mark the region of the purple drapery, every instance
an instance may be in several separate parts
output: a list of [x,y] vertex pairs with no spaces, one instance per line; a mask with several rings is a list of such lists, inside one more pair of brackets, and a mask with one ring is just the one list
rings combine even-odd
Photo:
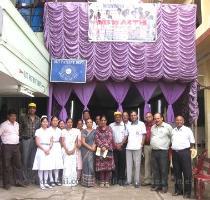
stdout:
[[62,120],[66,121],[67,117],[68,117],[67,112],[65,106],[70,96],[72,89],[70,86],[71,85],[63,84],[57,84],[59,85],[55,85],[53,89],[53,94],[56,100],[61,107],[62,107],[61,111],[59,115],[59,119]]
[[49,92],[48,107],[47,114],[49,120],[51,118],[52,110],[52,102],[53,90],[53,86],[51,83],[49,86]]
[[158,81],[162,79],[167,81],[192,82],[190,90],[189,106],[190,110],[190,117],[193,122],[198,118],[197,97],[197,87],[195,83],[197,76],[196,51],[195,44],[196,16],[196,6],[187,4],[186,5],[160,4],[157,17],[157,40],[153,43],[143,43],[101,42],[97,43],[88,41],[88,22],[87,3],[59,2],[51,2],[45,3],[44,18],[44,31],[45,43],[50,53],[51,57],[58,58],[80,58],[87,59],[87,81],[89,82],[95,79],[101,81],[112,79],[115,81],[123,81],[128,79],[132,82],[138,82],[146,80],[153,81]]
[[88,107],[87,106],[93,93],[96,86],[96,83],[94,82],[88,82],[90,83],[80,84],[75,84],[73,87],[74,91],[79,99],[80,99],[81,102],[84,106],[84,110],[88,109]]
[[186,84],[181,84],[176,82],[174,83],[166,83],[162,82],[158,84],[160,85],[160,87],[165,98],[168,103],[167,116],[167,122],[172,123],[174,122],[174,115],[173,106],[172,108],[173,103],[177,101],[177,100],[181,95],[184,91],[186,87]]
[[147,112],[151,112],[151,109],[148,103],[148,102],[152,96],[157,86],[157,83],[155,82],[150,82],[146,81],[144,82],[136,83],[135,85],[140,94],[143,98],[145,102],[144,111],[144,117]]
[[130,82],[124,81],[126,82],[119,82],[121,83],[115,82],[106,82],[106,86],[109,91],[118,104],[118,111],[122,112],[123,111],[122,104],[122,103],[125,98],[128,91],[130,87]]
[[88,3],[58,2],[45,3],[44,18],[44,35],[47,47],[52,57],[57,58],[80,58],[87,59],[87,81],[89,82],[95,79],[101,81],[111,79],[118,82],[128,79],[132,82],[139,82],[146,79],[156,81],[163,79],[170,81],[174,81],[191,82],[197,78],[196,50],[195,41],[196,19],[196,6],[191,4],[184,5],[164,4],[160,4],[157,16],[157,40],[153,43],[137,43],[115,42],[88,42],[88,16],[87,9]]
[[197,80],[196,80],[192,82],[191,85],[189,95],[189,109],[190,123],[191,123],[195,122],[198,118],[199,114],[199,109],[197,99],[198,84]]

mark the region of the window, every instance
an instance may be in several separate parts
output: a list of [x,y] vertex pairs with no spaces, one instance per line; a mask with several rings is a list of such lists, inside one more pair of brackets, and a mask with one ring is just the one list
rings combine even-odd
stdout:
[[202,18],[201,5],[201,0],[194,0],[194,3],[197,4],[197,12],[196,21],[196,25],[197,29],[201,24],[202,22]]
[[44,1],[42,0],[18,0],[16,6],[16,7],[20,13],[32,29],[35,32],[42,32],[43,30],[43,17],[44,5]]

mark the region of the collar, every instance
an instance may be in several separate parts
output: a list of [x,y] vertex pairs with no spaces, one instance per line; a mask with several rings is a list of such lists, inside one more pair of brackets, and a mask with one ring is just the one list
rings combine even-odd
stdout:
[[145,125],[150,127],[154,125],[154,122],[149,122],[151,123],[146,122]]
[[[39,120],[39,118],[36,114],[35,116],[35,120]],[[27,114],[28,119],[31,119],[29,114]]]
[[175,128],[176,131],[182,131],[184,127],[184,125],[181,125],[183,126],[178,129],[178,127]]
[[123,124],[122,120],[119,124],[115,122],[114,123],[115,126],[124,126],[124,122]]
[[155,124],[156,128],[161,127],[165,127],[165,122],[161,122],[163,123],[159,126]]
[[53,130],[57,130],[58,128],[59,127],[53,128],[52,126],[48,127]]
[[7,121],[6,120],[7,124],[12,125],[16,125],[17,123],[15,120],[14,124],[8,120]]
[[138,123],[138,119],[135,121],[130,123],[133,125],[137,125]]

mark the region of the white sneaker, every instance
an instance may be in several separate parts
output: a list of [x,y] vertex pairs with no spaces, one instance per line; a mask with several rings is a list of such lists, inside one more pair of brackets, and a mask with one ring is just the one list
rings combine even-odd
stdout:
[[43,183],[40,183],[40,189],[45,190],[46,189]]
[[52,189],[52,186],[48,185],[50,184],[45,183],[44,186],[46,188]]

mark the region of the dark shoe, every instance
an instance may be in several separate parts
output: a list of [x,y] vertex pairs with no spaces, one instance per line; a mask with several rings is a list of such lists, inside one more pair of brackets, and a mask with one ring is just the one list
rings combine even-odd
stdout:
[[55,182],[55,185],[59,186],[63,185],[59,182]]
[[151,189],[156,187],[156,186],[152,184],[151,187]]
[[187,194],[182,197],[185,199],[191,199],[191,195],[189,194]]
[[23,180],[23,184],[26,186],[29,186],[30,184],[30,182],[25,180],[24,182]]
[[162,189],[162,193],[167,193],[168,189],[167,187],[163,187]]
[[146,182],[142,183],[142,186],[148,186],[152,184],[150,183],[144,183]]
[[123,180],[120,179],[118,182],[118,183],[121,187],[123,184]]
[[55,187],[56,184],[54,182],[50,182],[50,184],[48,184],[52,187]]
[[134,187],[136,188],[140,188],[140,184],[139,183],[135,183]]
[[2,187],[6,190],[10,190],[11,186],[9,185],[5,185]]
[[160,191],[161,189],[161,188],[156,186],[156,187],[151,188],[151,191]]
[[126,181],[124,184],[126,186],[128,186],[132,184]]
[[26,185],[22,184],[24,183],[18,182],[14,185],[17,187],[26,187]]
[[113,178],[111,182],[112,186],[113,185],[117,184],[117,179],[115,178]]
[[176,192],[172,193],[172,196],[178,196],[184,194],[181,192]]

